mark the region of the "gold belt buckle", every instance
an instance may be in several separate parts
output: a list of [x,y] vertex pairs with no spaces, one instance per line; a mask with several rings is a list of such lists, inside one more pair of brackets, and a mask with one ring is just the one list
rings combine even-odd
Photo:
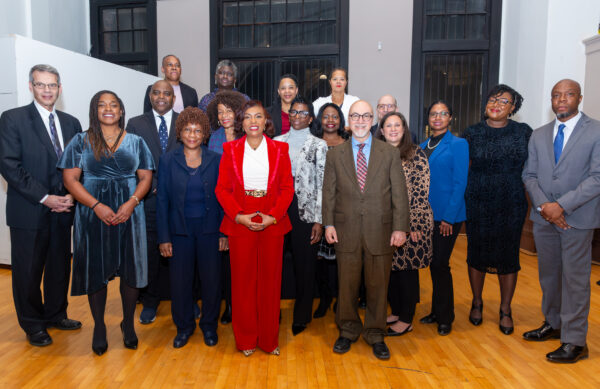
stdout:
[[261,197],[265,197],[267,192],[265,191],[267,190],[245,190],[245,195],[258,198]]

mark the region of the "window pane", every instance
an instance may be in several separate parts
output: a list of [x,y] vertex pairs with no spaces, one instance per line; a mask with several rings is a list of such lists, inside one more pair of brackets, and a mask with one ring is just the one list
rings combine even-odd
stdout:
[[447,13],[464,12],[465,10],[465,0],[447,0]]
[[146,39],[147,31],[135,31],[134,34],[134,40],[135,52],[146,52],[147,50],[147,46]]
[[464,39],[464,29],[465,17],[462,15],[449,15],[448,18],[448,34],[447,39]]
[[242,48],[251,48],[253,43],[252,36],[252,26],[240,26],[239,29],[239,47]]
[[138,71],[148,73],[148,65],[144,64],[130,64],[122,63],[119,65]]
[[287,7],[287,20],[290,21],[297,21],[301,20],[302,16],[302,0],[288,0]]
[[110,32],[112,33],[104,33],[104,44],[103,51],[107,54],[118,53],[118,44],[117,40],[118,38],[118,34],[114,32]]
[[444,0],[426,0],[425,9],[426,14],[435,14],[444,13],[445,11],[445,7]]
[[336,1],[332,0],[321,0],[321,19],[335,19],[336,17]]
[[117,31],[117,26],[116,9],[103,9],[102,12],[102,31]]
[[133,36],[132,32],[119,32],[119,53],[133,52]]
[[285,24],[273,24],[272,26],[271,37],[271,47],[285,46],[286,42],[286,31]]
[[425,37],[426,40],[443,39],[445,36],[445,22],[444,24],[445,16],[426,16]]
[[269,21],[269,1],[267,0],[262,0],[258,1],[255,1],[255,11],[256,23],[270,22]]
[[224,25],[228,25],[237,24],[238,20],[238,14],[237,3],[230,2],[227,2],[223,3],[223,23]]
[[317,22],[306,22],[303,24],[304,30],[304,38],[303,45],[315,44],[319,44],[319,36],[320,24]]
[[274,22],[280,22],[285,21],[286,17],[286,1],[284,0],[272,0],[271,3],[271,21]]
[[287,26],[287,44],[292,45],[300,45],[302,42],[302,24],[300,23],[288,23]]
[[269,34],[270,30],[270,25],[254,25],[254,35],[255,39],[254,43],[254,47],[270,47],[270,38]]
[[486,17],[485,15],[469,15],[468,20],[466,34],[466,39],[486,39],[487,37],[485,25]]
[[253,22],[253,5],[252,1],[245,1],[239,3],[239,24],[252,24]]
[[132,28],[132,21],[131,16],[132,14],[131,9],[118,9],[118,26],[119,30],[131,30]]
[[237,48],[238,46],[238,28],[239,27],[236,26],[232,27],[224,27],[223,30],[223,47],[226,48]]
[[318,20],[319,18],[319,0],[304,0],[303,16],[303,20],[307,21],[310,20]]
[[467,12],[472,13],[481,12],[485,12],[486,10],[487,1],[485,0],[467,0]]
[[146,8],[134,8],[133,11],[133,23],[134,29],[145,29],[147,28],[146,19]]
[[324,44],[335,44],[336,42],[336,23],[334,22],[322,22],[320,30],[320,39],[319,43]]

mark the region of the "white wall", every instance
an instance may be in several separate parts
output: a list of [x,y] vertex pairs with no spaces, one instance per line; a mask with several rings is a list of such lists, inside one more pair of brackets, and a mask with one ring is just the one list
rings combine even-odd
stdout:
[[157,5],[157,43],[158,65],[158,75],[162,76],[160,70],[162,58],[168,54],[175,54],[180,58],[182,66],[182,74],[181,81],[195,88],[198,94],[199,98],[210,91],[209,75],[210,71],[210,40],[209,1],[187,0],[158,0]]
[[[398,101],[398,108],[409,120],[410,100],[411,54],[412,46],[413,10],[412,1],[370,0],[350,0],[349,30],[349,82],[348,89],[349,93],[368,101],[374,106],[381,95],[388,94],[395,96]],[[378,42],[382,42],[382,50],[378,50]]]
[[600,13],[600,0],[527,0],[504,0],[503,7],[502,33],[499,81],[513,87],[521,93],[525,99],[522,110],[515,116],[516,120],[527,122],[533,129],[555,118],[550,105],[550,93],[554,84],[562,78],[571,78],[580,82],[584,87],[585,69],[585,50],[582,40],[595,34],[597,30]]
[[585,86],[585,99],[583,102],[583,111],[588,115],[596,119],[600,120],[600,33],[585,40],[584,43],[586,46],[586,71],[584,84]]

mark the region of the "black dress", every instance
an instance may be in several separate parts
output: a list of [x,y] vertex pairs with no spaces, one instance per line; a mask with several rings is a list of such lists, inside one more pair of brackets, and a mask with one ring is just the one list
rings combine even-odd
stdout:
[[468,265],[482,272],[505,274],[515,273],[520,270],[519,259],[519,248],[522,229],[527,210],[527,205],[524,186],[521,175],[528,153],[528,142],[533,130],[526,124],[509,120],[507,126],[502,128],[491,128],[485,120],[466,129],[462,135],[468,142],[471,162],[465,195],[467,216],[466,227],[468,245],[467,256]]

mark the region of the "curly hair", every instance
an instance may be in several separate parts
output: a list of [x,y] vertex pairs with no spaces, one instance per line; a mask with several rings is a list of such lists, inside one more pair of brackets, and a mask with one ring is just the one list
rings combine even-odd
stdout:
[[483,120],[487,119],[486,110],[487,101],[492,97],[498,97],[504,93],[508,93],[511,95],[512,103],[514,109],[508,116],[510,117],[517,113],[521,107],[524,100],[521,94],[509,86],[504,84],[499,84],[490,89],[485,99],[485,105],[482,106],[482,118]]
[[199,124],[202,130],[202,142],[203,144],[207,142],[210,134],[210,126],[209,121],[207,116],[201,109],[194,107],[186,107],[178,116],[175,123],[176,131],[176,135],[178,139],[181,139],[181,133],[186,126],[192,124]]
[[312,134],[317,137],[322,139],[323,137],[322,117],[326,108],[331,107],[335,109],[340,120],[340,125],[337,131],[337,134],[344,139],[349,139],[350,133],[345,130],[345,119],[343,113],[341,109],[337,104],[333,103],[327,103],[320,107],[316,120],[313,120],[314,125],[312,129]]
[[271,138],[274,136],[275,131],[271,117],[264,107],[260,101],[256,100],[250,100],[245,102],[241,109],[237,111],[235,121],[235,128],[234,132],[236,137],[236,139],[242,137],[245,133],[242,127],[244,119],[245,114],[247,110],[253,107],[260,107],[263,111],[264,115],[266,119],[266,123],[264,131],[264,134]]
[[415,149],[409,129],[407,121],[403,114],[399,112],[392,111],[385,114],[381,120],[380,125],[381,131],[379,137],[381,140],[386,141],[383,132],[384,124],[390,117],[395,116],[399,118],[403,127],[404,131],[402,138],[400,142],[397,147],[400,151],[402,161],[403,160],[408,160],[412,159],[415,153]]
[[87,132],[86,139],[92,149],[95,159],[99,161],[102,156],[110,156],[111,152],[103,136],[101,126],[98,115],[98,107],[99,101],[102,95],[107,94],[113,95],[119,104],[121,113],[121,116],[118,123],[120,129],[125,129],[125,108],[123,103],[116,93],[108,90],[101,90],[93,96],[90,103],[89,116],[89,128]]
[[234,116],[246,101],[245,97],[241,93],[236,91],[227,90],[223,90],[216,93],[212,101],[208,104],[206,113],[207,113],[210,123],[211,129],[215,130],[219,128],[220,126],[218,118],[218,105],[222,104],[234,111]]

